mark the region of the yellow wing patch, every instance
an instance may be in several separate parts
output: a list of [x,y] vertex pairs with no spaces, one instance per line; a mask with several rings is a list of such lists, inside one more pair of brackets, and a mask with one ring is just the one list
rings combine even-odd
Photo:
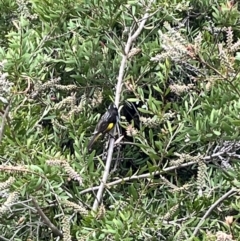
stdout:
[[110,131],[114,126],[114,123],[109,123],[106,131]]

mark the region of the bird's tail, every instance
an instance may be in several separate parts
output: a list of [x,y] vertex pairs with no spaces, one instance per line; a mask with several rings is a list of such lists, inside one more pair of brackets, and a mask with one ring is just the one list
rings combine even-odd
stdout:
[[88,144],[87,149],[90,151],[92,148],[92,146],[98,139],[102,134],[103,133],[98,133],[94,134]]

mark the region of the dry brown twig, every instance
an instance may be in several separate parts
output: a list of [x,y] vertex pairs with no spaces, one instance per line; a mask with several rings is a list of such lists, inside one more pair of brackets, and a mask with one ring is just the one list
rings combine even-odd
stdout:
[[42,219],[45,224],[50,228],[55,236],[58,236],[62,238],[63,236],[62,232],[59,230],[58,229],[48,218],[43,212],[42,210],[35,199],[32,196],[32,202],[38,213]]
[[0,143],[3,137],[5,122],[8,116],[8,114],[10,110],[11,100],[10,100],[6,108],[2,117],[2,121],[0,129]]
[[200,220],[193,233],[189,240],[189,241],[194,239],[193,238],[197,235],[197,232],[198,234],[200,228],[206,219],[217,206],[231,195],[238,192],[239,191],[235,188],[233,188],[231,189],[217,200],[215,203],[213,203],[204,215]]

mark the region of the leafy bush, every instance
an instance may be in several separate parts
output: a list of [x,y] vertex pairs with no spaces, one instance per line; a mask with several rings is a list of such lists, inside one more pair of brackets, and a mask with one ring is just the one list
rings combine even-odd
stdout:
[[[7,1],[1,1],[0,96],[1,124],[0,129],[1,178],[0,189],[1,200],[0,213],[0,240],[60,240],[111,240],[238,240],[239,227],[238,220],[239,203],[237,194],[240,186],[239,165],[239,125],[240,96],[239,53],[240,46],[239,33],[239,7],[232,1],[141,1],[73,1],[69,0],[45,1]],[[119,107],[120,117],[116,139],[106,137],[98,140],[94,145],[95,150],[89,153],[86,147],[99,118],[113,100]]]

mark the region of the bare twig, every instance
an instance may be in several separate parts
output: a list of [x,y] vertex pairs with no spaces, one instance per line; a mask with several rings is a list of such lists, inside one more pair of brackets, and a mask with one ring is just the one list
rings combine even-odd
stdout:
[[63,236],[62,232],[59,230],[58,229],[48,218],[43,212],[41,208],[39,206],[36,200],[32,197],[32,202],[34,206],[37,210],[38,214],[39,214],[43,221],[52,231],[55,236],[58,236],[62,238]]
[[7,118],[10,108],[11,102],[11,100],[10,100],[7,107],[6,108],[4,114],[2,118],[2,121],[0,129],[0,143],[2,141],[4,130],[5,122]]
[[9,239],[7,239],[2,236],[0,236],[0,241],[9,241]]
[[[135,180],[137,180],[151,177],[156,175],[163,174],[170,171],[183,167],[191,166],[192,165],[197,163],[194,161],[190,162],[184,163],[183,164],[169,167],[164,169],[160,171],[156,171],[152,173],[148,173],[140,175],[135,175],[128,177],[116,180],[112,182],[108,183],[105,184],[105,187],[108,187],[113,186],[120,183],[124,183],[128,181]],[[101,187],[100,186],[96,186],[94,187],[88,188],[80,192],[80,194],[84,194],[93,191],[97,190]]]
[[195,229],[192,235],[189,240],[192,240],[197,234],[200,228],[206,219],[215,208],[229,196],[232,195],[232,194],[237,192],[237,189],[233,188],[226,193],[214,203],[213,203],[201,219]]
[[[150,0],[148,6],[146,9],[146,12],[143,17],[137,29],[133,35],[130,33],[125,47],[121,62],[116,89],[115,103],[117,107],[119,105],[120,97],[122,89],[123,80],[124,76],[124,72],[128,57],[128,54],[131,48],[133,42],[139,35],[144,27],[145,24],[149,16],[149,12],[151,5],[153,2],[153,0]],[[108,152],[105,169],[103,174],[102,181],[99,187],[97,195],[93,205],[93,211],[96,211],[102,198],[103,193],[106,182],[108,177],[111,164],[113,151],[114,144],[114,140],[112,137],[110,140]]]
[[222,78],[226,81],[232,86],[234,91],[238,94],[239,97],[240,95],[240,93],[236,87],[232,82],[236,76],[231,80],[229,80],[228,76],[225,76],[219,71],[207,62],[202,59],[202,58],[198,56],[198,60],[203,64],[210,68],[211,69]]
[[30,77],[26,76],[25,79],[27,80],[27,84],[28,84],[26,89],[24,91],[20,91],[16,93],[18,94],[27,94],[29,91],[31,87],[31,81]]
[[[116,185],[121,183],[125,183],[126,181],[137,180],[147,178],[149,178],[153,176],[163,174],[168,172],[174,170],[184,167],[190,166],[197,163],[195,162],[197,161],[190,161],[192,162],[188,162],[178,165],[171,166],[163,169],[159,171],[156,171],[152,173],[148,173],[140,175],[135,175],[128,177],[120,179],[114,181],[109,183],[105,183],[105,187],[109,188],[108,187]],[[237,157],[235,158],[240,158],[240,155],[233,153],[229,153],[227,148],[225,146],[224,148],[222,147],[220,151],[204,157],[201,157],[206,163],[210,162],[214,160],[214,158],[219,158],[221,161],[221,155],[225,154],[228,156]],[[99,186],[94,186],[96,187],[91,187],[84,190],[80,192],[80,194],[84,194],[93,191],[97,190],[101,187]],[[133,143],[128,143],[131,144],[135,144]],[[192,157],[193,159],[195,158],[193,157]]]

